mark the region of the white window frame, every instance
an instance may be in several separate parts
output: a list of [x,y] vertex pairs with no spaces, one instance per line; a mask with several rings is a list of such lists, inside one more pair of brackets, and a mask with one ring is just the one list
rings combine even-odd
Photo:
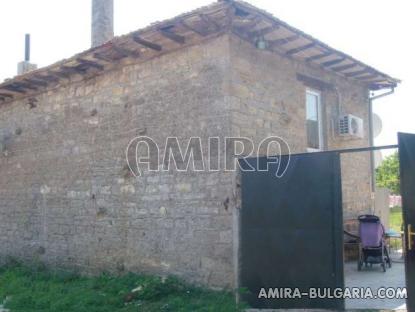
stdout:
[[[307,88],[305,93],[306,97],[305,101],[306,115],[306,121],[307,119],[307,94],[310,94],[316,96],[317,98],[318,128],[319,134],[319,147],[318,149],[312,148],[307,147],[307,151],[310,152],[317,152],[322,151],[324,146],[323,141],[323,120],[321,100],[321,92],[317,90],[309,88]],[[306,126],[306,130],[307,132],[307,128]]]

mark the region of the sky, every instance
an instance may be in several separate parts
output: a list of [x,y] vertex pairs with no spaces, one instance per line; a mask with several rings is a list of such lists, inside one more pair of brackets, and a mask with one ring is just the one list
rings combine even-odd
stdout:
[[[271,13],[277,17],[328,44],[402,81],[393,95],[374,101],[374,112],[378,114],[382,120],[382,132],[375,140],[376,145],[395,144],[397,131],[415,133],[415,111],[411,88],[415,87],[415,44],[413,39],[415,3],[411,0],[350,0],[346,1],[320,0],[246,0],[250,3]],[[24,59],[24,33],[31,33],[31,61],[41,67],[71,56],[90,47],[90,26],[91,0],[0,0],[0,82],[15,75],[18,62]],[[153,0],[149,1],[129,0],[114,0],[114,17],[115,35],[121,35],[138,29],[160,20],[166,19],[210,3],[215,0],[195,0],[189,1]]]

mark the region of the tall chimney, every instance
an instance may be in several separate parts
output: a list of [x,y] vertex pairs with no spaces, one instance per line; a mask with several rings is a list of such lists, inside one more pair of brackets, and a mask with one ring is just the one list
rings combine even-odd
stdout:
[[24,61],[18,63],[18,70],[17,68],[18,75],[20,75],[33,70],[37,69],[37,65],[35,64],[30,63],[30,34],[25,34],[25,48]]
[[30,62],[30,34],[25,34],[25,57],[24,61],[29,62]]
[[92,18],[91,41],[92,47],[95,47],[101,45],[109,40],[113,38],[114,34],[113,27],[113,0],[92,0]]

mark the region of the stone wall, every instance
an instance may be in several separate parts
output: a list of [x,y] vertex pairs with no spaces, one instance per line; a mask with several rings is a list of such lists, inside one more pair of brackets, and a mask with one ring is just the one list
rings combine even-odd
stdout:
[[[339,97],[343,113],[352,113],[363,118],[367,127],[367,91],[364,87],[323,71],[281,56],[258,50],[233,36],[224,35],[199,45],[182,49],[146,62],[114,67],[100,75],[80,81],[74,81],[37,96],[36,107],[30,108],[26,99],[0,107],[0,260],[9,256],[92,273],[107,270],[118,272],[132,271],[179,275],[190,281],[214,286],[231,287],[237,285],[236,270],[238,243],[238,191],[235,172],[178,172],[173,169],[167,172],[146,172],[138,179],[132,177],[126,164],[125,150],[130,140],[139,135],[149,136],[162,146],[168,136],[177,136],[185,148],[188,138],[200,136],[205,140],[209,137],[244,136],[258,142],[270,135],[277,135],[287,140],[293,153],[304,152],[306,147],[305,116],[305,85],[297,79],[297,73],[314,76],[334,85],[337,89],[322,92],[325,115],[325,140],[327,149],[368,146],[367,131],[364,140],[340,140],[334,133],[332,118],[337,116]],[[342,165],[344,179],[343,188],[345,214],[355,215],[370,204],[369,159],[367,155],[346,155]]]
[[229,41],[225,35],[209,42],[159,57],[145,63],[116,68],[99,76],[84,81],[74,82],[38,96],[35,108],[30,109],[26,99],[0,108],[0,126],[5,143],[0,159],[0,255],[3,260],[7,255],[31,261],[40,260],[51,266],[75,268],[82,272],[119,271],[129,270],[180,275],[190,281],[216,286],[233,286],[233,276],[232,203],[233,173],[217,173],[147,172],[138,179],[132,177],[126,165],[125,150],[130,140],[139,135],[150,136],[162,145],[168,136],[176,136],[184,140],[184,146],[190,136],[230,136],[230,114],[224,95],[228,89],[229,55]]
[[[231,37],[231,61],[232,65],[230,102],[232,103],[232,130],[234,135],[252,138],[257,145],[266,136],[276,135],[286,140],[289,144],[292,153],[299,153],[306,152],[305,93],[308,85],[298,79],[297,74],[316,78],[333,87],[322,89],[323,129],[324,145],[326,150],[369,146],[368,131],[368,91],[366,87],[318,68],[312,67],[303,63],[265,51],[259,50],[235,36]],[[353,218],[362,213],[371,212],[372,202],[370,183],[370,153],[342,154],[342,170],[343,210],[345,219]],[[352,114],[364,119],[365,135],[363,139],[350,139],[338,137],[336,125],[339,111],[343,114]]]

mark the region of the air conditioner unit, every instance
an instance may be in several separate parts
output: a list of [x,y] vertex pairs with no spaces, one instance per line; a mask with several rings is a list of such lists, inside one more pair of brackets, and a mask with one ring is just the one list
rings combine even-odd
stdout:
[[360,118],[350,114],[341,117],[339,121],[339,135],[341,136],[358,138],[362,138],[364,137],[364,133],[363,120]]

